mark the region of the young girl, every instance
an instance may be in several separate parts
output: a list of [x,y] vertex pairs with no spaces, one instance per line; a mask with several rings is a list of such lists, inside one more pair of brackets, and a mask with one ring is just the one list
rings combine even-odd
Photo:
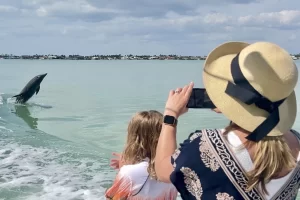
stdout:
[[167,200],[173,200],[177,198],[177,189],[171,184],[157,181],[156,174],[154,168],[154,161],[158,139],[160,134],[163,120],[163,115],[157,111],[151,110],[149,111],[143,111],[134,115],[129,124],[128,127],[127,143],[119,161],[112,160],[112,165],[116,165],[119,171],[111,188],[108,189],[105,194],[107,199],[125,199],[136,200],[134,199],[143,200],[158,200],[162,199]]

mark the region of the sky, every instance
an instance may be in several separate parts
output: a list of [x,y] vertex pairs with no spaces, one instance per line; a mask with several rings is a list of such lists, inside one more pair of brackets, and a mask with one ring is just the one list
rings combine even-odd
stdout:
[[213,48],[222,43],[230,41],[245,41],[251,43],[258,41],[268,41],[273,42],[283,47],[291,54],[300,53],[300,0],[295,0],[157,0],[0,0],[0,54],[6,53],[18,55],[39,54],[69,54],[92,55],[103,54],[107,55],[116,54],[152,55],[167,54],[206,56]]

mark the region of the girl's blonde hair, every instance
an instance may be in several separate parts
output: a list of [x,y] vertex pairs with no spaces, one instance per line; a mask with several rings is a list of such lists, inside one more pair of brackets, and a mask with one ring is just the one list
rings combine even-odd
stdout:
[[[261,185],[262,193],[267,194],[266,185],[271,179],[276,178],[280,172],[284,169],[292,170],[296,165],[296,160],[293,156],[291,150],[285,140],[283,136],[269,137],[269,136],[264,138],[257,143],[250,141],[245,142],[240,148],[250,147],[256,145],[253,158],[254,167],[251,171],[247,173],[248,179],[247,190],[250,190],[259,185]],[[231,122],[229,126],[225,130],[224,135],[226,136],[229,132],[242,128],[237,125]]]
[[124,150],[122,154],[122,159],[125,164],[135,164],[141,162],[144,158],[149,158],[148,172],[151,178],[157,179],[156,174],[154,168],[154,160],[156,153],[156,149],[163,122],[163,116],[160,112],[153,110],[145,111],[139,112],[134,115],[129,123],[128,128],[127,142]]

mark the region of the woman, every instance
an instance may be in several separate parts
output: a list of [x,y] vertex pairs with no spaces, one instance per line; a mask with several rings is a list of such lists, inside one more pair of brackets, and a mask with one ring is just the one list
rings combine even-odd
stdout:
[[108,189],[105,194],[107,199],[114,199],[118,200],[123,199],[128,199],[135,200],[133,199],[144,200],[160,199],[173,200],[177,198],[177,189],[171,184],[157,181],[156,173],[154,169],[154,159],[156,152],[156,148],[160,132],[161,131],[163,115],[157,111],[152,110],[148,111],[143,111],[135,114],[128,125],[128,129],[127,142],[124,150],[122,154],[113,154],[122,159],[118,162],[115,158],[111,163],[111,166],[119,169],[117,176],[111,188]]
[[300,185],[299,134],[291,129],[295,121],[297,110],[296,99],[294,89],[298,80],[298,69],[287,51],[274,44],[266,42],[258,42],[251,44],[240,42],[228,42],[217,47],[209,54],[205,62],[203,76],[204,85],[211,100],[218,109],[214,111],[223,113],[231,122],[225,129],[206,129],[193,132],[176,150],[176,126],[178,117],[187,111],[186,105],[193,88],[193,83],[186,86],[170,92],[164,114],[164,121],[157,148],[157,153],[155,161],[155,167],[158,179],[167,183],[172,183],[177,189],[183,199],[227,200],[248,199],[295,199]]

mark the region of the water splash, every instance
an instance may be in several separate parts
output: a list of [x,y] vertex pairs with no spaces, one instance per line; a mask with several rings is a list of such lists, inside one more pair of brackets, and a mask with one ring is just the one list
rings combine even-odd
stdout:
[[0,141],[1,148],[0,153],[1,164],[0,165],[0,194],[6,191],[10,191],[11,194],[15,194],[15,199],[24,199],[28,200],[41,199],[69,200],[80,199],[87,199],[85,200],[104,198],[103,195],[105,190],[104,185],[110,181],[101,171],[108,164],[89,158],[83,158],[77,155],[67,152],[58,151],[45,148],[35,148],[31,146],[21,145],[11,142],[7,143],[7,142]]

